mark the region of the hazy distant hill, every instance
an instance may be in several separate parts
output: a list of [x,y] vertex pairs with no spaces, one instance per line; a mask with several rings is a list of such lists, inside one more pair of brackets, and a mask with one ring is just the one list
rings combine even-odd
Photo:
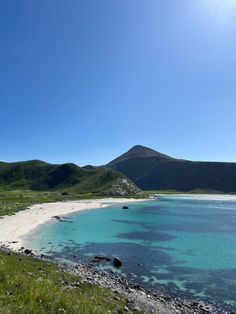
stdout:
[[84,193],[92,192],[97,193],[115,195],[122,195],[135,194],[140,190],[122,174],[114,170],[101,167],[89,167],[82,168],[74,164],[70,163],[58,165],[52,164],[37,160],[30,161],[9,163],[4,162],[0,162],[0,188],[9,190],[14,189],[48,190],[63,190]]
[[179,191],[191,191],[197,189],[212,190],[224,192],[236,192],[236,163],[216,162],[197,162],[179,159],[176,159],[153,150],[139,145],[137,145],[124,154],[109,163],[107,166],[113,169],[120,171],[141,188],[145,190],[158,190],[173,189]]

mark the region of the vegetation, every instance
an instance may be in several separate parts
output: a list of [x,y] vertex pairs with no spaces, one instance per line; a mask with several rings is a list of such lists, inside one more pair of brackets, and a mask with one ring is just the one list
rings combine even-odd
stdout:
[[[0,313],[12,313],[16,314],[41,313],[122,313],[126,303],[124,296],[117,296],[110,290],[82,282],[77,276],[73,276],[59,269],[57,265],[21,255],[0,250]],[[138,191],[137,187],[122,174],[114,170],[101,167],[79,167],[73,164],[54,165],[35,160],[24,162],[10,163],[0,162],[0,216],[13,214],[35,203],[39,203],[80,199],[97,198],[106,195],[120,195],[132,193]]]
[[[69,164],[55,165],[36,160],[31,161],[11,163],[0,162],[0,189],[4,191],[15,190],[21,189],[21,190],[44,191],[57,191],[83,195],[83,194],[106,195],[106,191],[111,191],[112,186],[120,180],[126,178],[123,174],[108,168],[100,167],[86,167],[82,168],[74,164]],[[128,190],[123,193],[129,194]],[[130,183],[135,188],[135,184]]]
[[67,195],[63,195],[60,191],[49,191],[45,192],[25,190],[14,190],[10,191],[0,190],[0,216],[6,215],[10,215],[25,209],[29,206],[36,203],[40,203],[60,201],[91,198],[99,197],[90,193],[85,194],[71,193]]
[[216,193],[236,193],[236,163],[212,162],[198,162],[172,158],[172,157],[161,154],[151,149],[141,146],[136,146],[108,164],[107,167],[121,172],[133,181],[139,187],[144,190],[172,190],[180,192],[189,192],[193,191],[197,192],[204,191]]
[[122,312],[125,306],[125,301],[122,295],[117,296],[110,290],[86,283],[82,283],[80,278],[61,271],[57,265],[17,254],[0,251],[0,313],[4,313],[25,314],[32,313],[36,314],[41,313],[68,313],[72,314],[97,313],[113,313]]

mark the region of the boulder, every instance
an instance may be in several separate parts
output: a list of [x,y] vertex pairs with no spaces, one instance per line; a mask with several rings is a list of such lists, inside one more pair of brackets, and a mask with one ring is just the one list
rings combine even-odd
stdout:
[[119,267],[123,266],[122,265],[122,262],[121,261],[118,257],[114,257],[113,262],[114,266]]
[[32,253],[32,251],[28,249],[26,249],[25,248],[24,253],[28,255]]
[[128,209],[130,207],[126,206],[121,207],[124,209]]

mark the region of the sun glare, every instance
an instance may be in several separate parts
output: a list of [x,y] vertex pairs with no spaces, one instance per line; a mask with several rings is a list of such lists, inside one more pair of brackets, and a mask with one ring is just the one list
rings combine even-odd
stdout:
[[236,0],[202,0],[201,3],[203,8],[211,14],[213,18],[223,22],[225,22],[229,19],[233,17],[236,13]]

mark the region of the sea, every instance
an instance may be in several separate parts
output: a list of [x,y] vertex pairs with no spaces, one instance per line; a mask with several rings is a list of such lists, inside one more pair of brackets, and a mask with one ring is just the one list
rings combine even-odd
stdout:
[[[43,254],[48,254],[59,260],[75,263],[80,261],[91,263],[102,271],[125,277],[130,281],[141,285],[147,288],[181,298],[192,300],[200,300],[219,305],[228,310],[236,310],[236,196],[185,195],[161,196],[159,200],[154,200],[109,206],[104,208],[96,208],[66,215],[62,221],[53,220],[38,227],[28,238],[27,247],[32,248]],[[111,261],[94,262],[94,256],[99,255],[109,257]],[[112,261],[115,256],[119,257],[122,262],[122,267],[114,268]],[[122,209],[123,205],[127,205],[129,209]]]

